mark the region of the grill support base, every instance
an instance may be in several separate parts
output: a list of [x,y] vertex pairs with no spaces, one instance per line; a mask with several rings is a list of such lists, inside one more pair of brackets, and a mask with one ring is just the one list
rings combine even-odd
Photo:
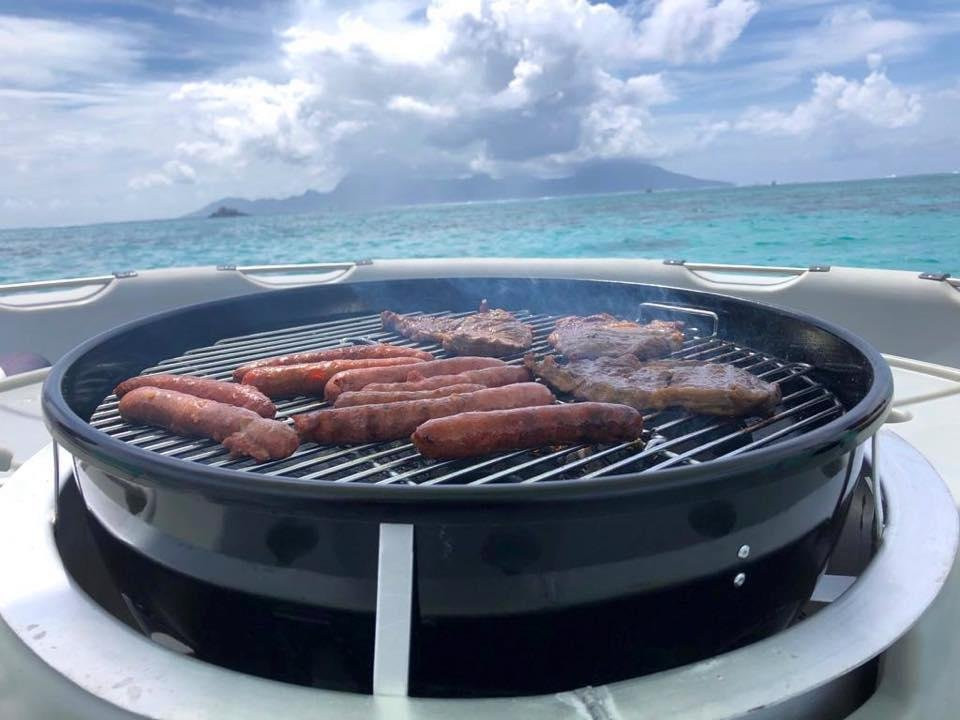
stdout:
[[[38,707],[50,697],[52,688],[75,687],[76,701],[70,704],[72,717],[104,717],[103,708],[113,707],[163,720],[201,711],[238,718],[274,716],[297,720],[373,713],[376,706],[382,716],[413,718],[454,714],[464,720],[516,715],[553,720],[583,717],[583,707],[600,702],[613,718],[645,716],[731,720],[744,717],[837,718],[840,690],[855,683],[859,667],[866,673],[872,660],[915,622],[946,582],[957,548],[957,512],[948,491],[927,462],[900,437],[884,431],[884,482],[888,526],[878,554],[850,589],[818,614],[782,633],[742,649],[694,665],[610,686],[536,697],[452,702],[401,698],[372,698],[268,682],[180,657],[135,634],[97,606],[70,580],[54,541],[50,519],[54,507],[48,484],[53,472],[51,451],[45,450],[26,463],[0,491],[0,563],[7,581],[0,585],[0,652],[7,667],[31,666],[20,696],[34,695]],[[71,458],[61,451],[61,468],[65,473]],[[150,689],[136,695],[128,690],[131,686]]]

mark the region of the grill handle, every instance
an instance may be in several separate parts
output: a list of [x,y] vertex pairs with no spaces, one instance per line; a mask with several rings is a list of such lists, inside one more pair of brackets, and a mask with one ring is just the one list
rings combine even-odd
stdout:
[[[719,318],[716,312],[677,304],[645,302],[640,304],[644,315],[654,315],[650,319],[656,319],[657,315],[690,316],[707,322],[706,327],[702,328],[698,337],[714,337],[718,334]],[[709,329],[709,333],[703,332]]]

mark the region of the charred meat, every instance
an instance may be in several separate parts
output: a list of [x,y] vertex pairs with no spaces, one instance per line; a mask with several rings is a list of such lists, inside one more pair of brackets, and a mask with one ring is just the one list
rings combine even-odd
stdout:
[[384,329],[393,330],[406,337],[417,342],[430,342],[443,343],[456,329],[462,321],[462,317],[422,315],[403,315],[385,309],[381,314],[381,321]]
[[370,384],[397,383],[408,381],[412,374],[417,381],[439,375],[449,375],[463,373],[467,371],[493,367],[504,367],[505,363],[498,359],[486,357],[454,357],[406,366],[361,368],[341,372],[331,377],[324,390],[325,399],[334,402],[341,392],[358,390]]
[[347,346],[308,351],[278,356],[269,357],[247,363],[234,370],[233,377],[236,382],[241,382],[247,372],[260,367],[308,364],[337,360],[360,359],[375,359],[405,357],[411,357],[426,361],[436,359],[429,353],[421,350],[382,343],[380,344]]
[[182,436],[211,438],[221,443],[235,456],[249,456],[260,461],[286,458],[295,452],[299,444],[298,436],[291,426],[276,420],[263,418],[252,410],[198,397],[173,390],[144,386],[125,392],[119,403],[119,413],[126,422],[158,426]]
[[532,381],[532,376],[526,368],[513,366],[502,365],[494,367],[487,367],[475,370],[467,370],[456,374],[425,377],[414,368],[410,371],[405,382],[371,384],[364,387],[363,391],[396,392],[427,391],[460,384],[475,384],[487,387],[495,387]]
[[482,385],[465,383],[444,386],[434,389],[414,391],[369,391],[365,388],[360,390],[341,393],[334,404],[335,408],[372,404],[386,404],[406,401],[432,399],[481,390],[486,387]]
[[461,355],[502,357],[522,353],[531,348],[533,337],[532,329],[503,309],[489,309],[484,301],[477,313],[461,317],[414,315],[401,315],[387,310],[380,314],[384,329],[391,329],[415,341],[427,341],[440,343],[445,351]]
[[782,398],[778,385],[765,382],[751,373],[732,365],[673,360],[642,362],[632,355],[576,360],[561,365],[553,354],[538,362],[531,354],[525,357],[526,366],[553,388],[582,400],[625,404],[638,409],[652,410],[679,407],[698,413],[727,416],[769,414]]
[[202,377],[164,374],[138,376],[122,382],[113,391],[120,398],[139,387],[153,387],[180,392],[189,395],[249,409],[266,418],[273,418],[277,409],[267,396],[254,387]]
[[337,374],[346,370],[379,367],[393,367],[400,366],[412,368],[424,362],[418,358],[409,356],[360,359],[328,360],[320,362],[290,365],[263,366],[251,369],[244,374],[243,387],[254,387],[270,398],[280,398],[301,395],[322,395],[328,381]]
[[551,404],[556,400],[546,386],[536,383],[524,383],[496,388],[487,388],[473,392],[432,399],[414,400],[384,404],[371,404],[320,410],[294,415],[292,419],[301,439],[322,444],[348,444],[378,442],[407,438],[423,423],[431,419],[466,412],[495,410]]
[[619,404],[586,402],[481,412],[468,412],[427,421],[415,430],[412,439],[419,452],[424,456],[437,459],[465,458],[518,449],[524,449],[556,444],[587,443],[611,443],[639,439],[642,428],[642,416],[635,409]]
[[571,316],[558,319],[554,330],[548,337],[548,342],[569,360],[585,359],[612,356],[633,355],[640,359],[651,359],[664,357],[681,348],[684,339],[682,322],[654,321],[644,324],[618,319],[606,313],[587,316]]
[[521,322],[510,313],[500,309],[494,309],[472,315],[466,317],[443,344],[444,349],[457,354],[501,357],[525,352],[532,346],[533,334],[531,328]]

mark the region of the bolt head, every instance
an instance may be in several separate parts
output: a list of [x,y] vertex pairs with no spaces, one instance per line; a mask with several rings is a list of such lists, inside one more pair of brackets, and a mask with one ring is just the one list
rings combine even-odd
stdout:
[[750,556],[751,549],[749,545],[743,544],[739,549],[737,554],[740,559],[746,559]]
[[735,586],[739,588],[743,586],[746,580],[746,574],[741,572],[737,574],[734,578],[733,582]]

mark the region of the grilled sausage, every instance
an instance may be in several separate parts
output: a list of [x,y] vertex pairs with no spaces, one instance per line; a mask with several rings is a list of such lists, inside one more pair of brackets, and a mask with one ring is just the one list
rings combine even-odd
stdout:
[[249,456],[261,461],[289,457],[299,446],[298,436],[291,427],[277,420],[265,419],[250,410],[171,390],[145,386],[129,391],[119,401],[119,413],[128,422],[160,426],[176,434],[191,437],[208,437],[220,442],[235,456]]
[[423,364],[423,360],[413,357],[395,357],[391,358],[345,359],[295,365],[267,366],[251,369],[243,375],[243,385],[253,386],[271,398],[289,397],[299,395],[321,395],[328,381],[335,375],[345,370],[378,367],[410,366]]
[[545,386],[535,383],[525,383],[497,388],[489,388],[470,393],[454,395],[442,398],[319,410],[293,416],[294,425],[303,440],[326,444],[344,444],[377,442],[406,438],[421,424],[431,419],[471,411],[482,411],[551,404],[556,399]]
[[335,408],[374,404],[384,404],[405,401],[431,399],[481,390],[486,386],[475,384],[457,384],[440,387],[436,389],[407,392],[373,392],[366,389],[341,393],[334,404]]
[[323,362],[335,360],[410,357],[426,361],[435,359],[433,355],[428,352],[419,349],[403,347],[387,344],[378,344],[340,347],[302,352],[265,358],[247,363],[233,370],[233,379],[237,382],[241,382],[245,374],[253,369],[262,367],[273,366],[294,365]]
[[512,366],[502,366],[467,371],[453,375],[441,375],[425,378],[415,369],[409,373],[405,382],[393,383],[377,383],[363,387],[363,391],[388,392],[408,392],[432,390],[451,385],[468,383],[481,385],[487,387],[493,387],[530,381],[532,377],[531,373],[525,368]]
[[420,453],[426,457],[438,459],[456,459],[556,444],[585,443],[609,443],[633,440],[640,437],[643,416],[633,408],[617,404],[588,402],[540,407],[526,407],[485,412],[471,412],[430,420],[420,425],[412,435],[412,440]]
[[180,392],[202,398],[249,409],[266,418],[274,418],[276,411],[275,407],[268,397],[254,387],[216,380],[211,378],[165,374],[133,377],[121,383],[113,390],[119,399],[136,388],[145,387],[153,387]]
[[[335,401],[341,392],[360,389],[371,383],[389,383],[405,381],[411,369],[400,367],[380,367],[345,371],[331,378],[325,389],[325,396],[328,401]],[[424,378],[445,374],[455,374],[488,367],[505,367],[504,361],[493,358],[464,356],[420,363],[414,369]]]

